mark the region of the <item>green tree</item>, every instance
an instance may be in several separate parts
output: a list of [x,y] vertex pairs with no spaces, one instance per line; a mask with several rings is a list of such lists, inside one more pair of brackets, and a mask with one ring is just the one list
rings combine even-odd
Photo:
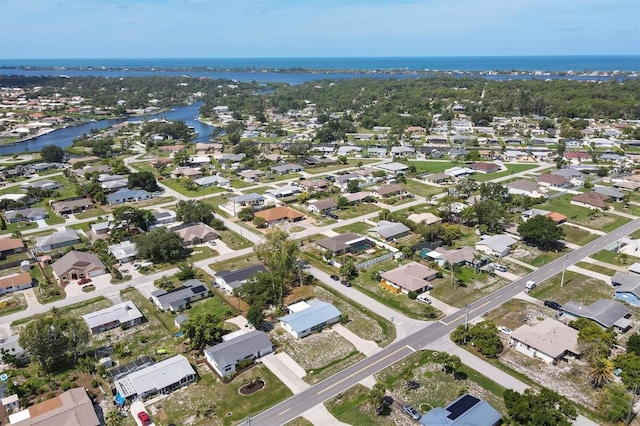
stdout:
[[105,426],[124,426],[125,420],[125,418],[121,416],[119,411],[115,409],[110,409],[107,413],[105,417]]
[[559,240],[564,237],[564,230],[555,223],[555,221],[547,216],[537,215],[518,226],[518,232],[525,242],[536,246],[546,250],[556,246]]
[[504,348],[499,336],[497,328],[493,322],[487,321],[483,321],[470,328],[469,333],[474,345],[481,354],[489,358],[495,358],[502,352]]
[[142,172],[129,174],[128,179],[128,183],[127,187],[130,189],[143,189],[149,192],[154,192],[159,190],[156,180],[152,172],[148,171],[144,171]]
[[254,216],[254,212],[252,208],[250,207],[245,207],[238,212],[237,216],[240,220],[245,222],[253,220]]
[[177,234],[162,227],[146,233],[139,235],[136,239],[138,257],[144,259],[149,259],[156,263],[169,262],[176,263],[186,258],[190,251],[184,247],[181,239]]
[[266,228],[268,224],[265,218],[264,218],[260,216],[255,216],[252,221],[252,223],[257,227],[255,228],[263,229],[261,228]]
[[632,400],[632,395],[626,391],[624,385],[617,383],[610,383],[604,387],[602,391],[598,395],[598,400],[597,404],[598,410],[606,419],[612,422],[619,422],[625,420],[627,417]]
[[193,264],[182,263],[178,265],[178,272],[175,274],[178,279],[182,281],[185,281],[196,278],[196,270]]
[[186,149],[173,153],[173,161],[175,165],[180,166],[185,166],[189,164],[190,162],[190,155]]
[[253,305],[248,308],[247,314],[247,320],[249,324],[253,325],[256,329],[260,329],[264,323],[265,317],[264,312],[262,306]]
[[151,210],[140,209],[130,206],[121,206],[115,208],[112,213],[113,217],[113,222],[116,228],[124,228],[128,233],[133,226],[146,231],[149,229],[149,224],[154,222],[155,219]]
[[341,155],[337,157],[338,162],[343,165],[347,163],[347,157],[343,155]]
[[635,354],[640,356],[640,334],[636,333],[633,333],[629,338],[627,342],[627,352],[631,353],[635,353]]
[[94,142],[92,146],[92,151],[93,155],[103,158],[111,156],[112,150],[112,142],[113,142],[111,138],[104,139],[100,139]]
[[358,275],[358,271],[356,268],[355,263],[353,259],[348,259],[341,265],[340,270],[340,272],[343,277],[347,280],[351,280],[357,277]]
[[510,420],[515,424],[535,426],[570,426],[577,415],[576,409],[566,398],[548,389],[542,388],[538,394],[530,388],[525,390],[524,395],[508,388],[504,393],[504,400]]
[[465,325],[461,324],[456,327],[452,332],[450,336],[453,342],[459,345],[463,345],[471,341],[471,339],[469,331]]
[[178,202],[176,211],[178,220],[187,223],[196,223],[201,222],[209,225],[214,218],[214,209],[212,205],[196,200],[182,200]]
[[54,145],[47,145],[42,147],[40,151],[40,155],[43,160],[47,162],[61,162],[64,158],[64,151],[61,147]]
[[615,333],[611,330],[604,330],[596,323],[590,319],[580,318],[568,324],[579,331],[578,340],[583,356],[587,359],[604,357],[608,357],[615,342]]
[[629,390],[640,392],[640,356],[634,353],[619,354],[614,361],[615,367],[620,368],[622,371],[620,375],[622,382],[626,385]]
[[347,198],[343,196],[339,196],[336,202],[338,207],[338,208],[342,210],[347,208],[350,204],[350,203]]
[[236,132],[234,132],[227,135],[227,137],[228,141],[233,145],[237,145],[240,141],[241,140],[241,136],[240,133]]
[[355,179],[351,180],[350,180],[347,185],[347,192],[350,193],[355,193],[359,191],[360,189],[360,184],[359,180]]
[[589,363],[589,371],[588,375],[589,381],[593,386],[595,388],[600,388],[613,380],[614,376],[613,372],[614,368],[613,363],[609,359],[602,357],[593,357]]
[[275,301],[278,306],[284,306],[284,297],[289,288],[293,283],[294,278],[299,269],[297,262],[297,258],[299,251],[299,246],[298,242],[291,240],[289,234],[280,229],[275,229],[267,233],[264,243],[255,246],[255,252],[258,258],[262,260],[273,278]]
[[190,317],[183,324],[181,328],[184,332],[186,337],[190,340],[190,349],[201,350],[208,346],[218,343],[221,341],[223,326],[222,320],[217,316],[210,312],[203,312]]

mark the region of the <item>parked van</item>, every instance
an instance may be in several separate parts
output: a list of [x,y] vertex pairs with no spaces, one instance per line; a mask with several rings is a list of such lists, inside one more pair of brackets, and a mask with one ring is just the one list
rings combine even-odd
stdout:
[[536,286],[536,282],[532,280],[528,281],[527,281],[525,285],[525,288],[528,290],[534,289]]

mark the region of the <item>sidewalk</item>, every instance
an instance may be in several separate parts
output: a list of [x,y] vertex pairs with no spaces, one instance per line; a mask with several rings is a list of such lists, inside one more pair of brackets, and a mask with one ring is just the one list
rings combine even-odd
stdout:
[[510,256],[504,256],[503,259],[532,270],[536,270],[539,269],[539,268],[522,261],[521,261]]
[[597,272],[589,270],[579,267],[575,265],[567,266],[567,270],[571,271],[576,272],[585,276],[592,277],[596,279],[600,280],[608,284],[612,283],[611,282],[611,277],[607,275]]
[[595,265],[604,267],[610,269],[626,273],[628,272],[628,268],[626,267],[621,266],[601,261],[594,259],[590,257],[585,257],[587,258],[582,259],[582,262],[589,263]]

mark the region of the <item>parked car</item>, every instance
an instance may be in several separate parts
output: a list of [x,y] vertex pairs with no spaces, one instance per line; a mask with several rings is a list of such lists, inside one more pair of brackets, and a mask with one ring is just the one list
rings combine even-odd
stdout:
[[507,327],[503,326],[498,326],[498,330],[503,333],[508,335],[509,334],[513,331]]
[[352,283],[349,281],[345,280],[341,280],[341,284],[347,287],[352,287]]
[[92,280],[89,278],[83,278],[79,280],[78,283],[80,285],[86,284],[91,282]]
[[560,310],[562,306],[562,305],[554,301],[548,300],[547,299],[544,303],[544,306],[548,307],[555,310]]
[[139,412],[138,412],[137,416],[143,426],[145,426],[151,424],[151,421],[147,413],[143,411]]
[[425,293],[421,293],[423,294],[418,295],[416,299],[422,302],[427,304],[431,304],[432,303],[431,299],[429,299]]
[[421,414],[413,407],[410,405],[404,405],[403,408],[403,410],[415,420],[419,420],[421,418]]
[[335,281],[339,281],[339,277],[336,275],[331,275],[330,278]]
[[531,290],[535,288],[537,285],[535,281],[531,280],[526,282],[525,287],[527,290]]
[[501,272],[506,272],[507,270],[506,266],[499,264],[494,263],[492,265],[494,269],[495,270]]

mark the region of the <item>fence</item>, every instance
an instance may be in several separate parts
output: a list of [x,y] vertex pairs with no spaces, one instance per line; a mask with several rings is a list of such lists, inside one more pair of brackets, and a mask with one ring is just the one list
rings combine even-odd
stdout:
[[394,253],[388,253],[386,254],[378,257],[361,263],[355,266],[357,270],[363,269],[375,264],[385,261],[394,257]]

